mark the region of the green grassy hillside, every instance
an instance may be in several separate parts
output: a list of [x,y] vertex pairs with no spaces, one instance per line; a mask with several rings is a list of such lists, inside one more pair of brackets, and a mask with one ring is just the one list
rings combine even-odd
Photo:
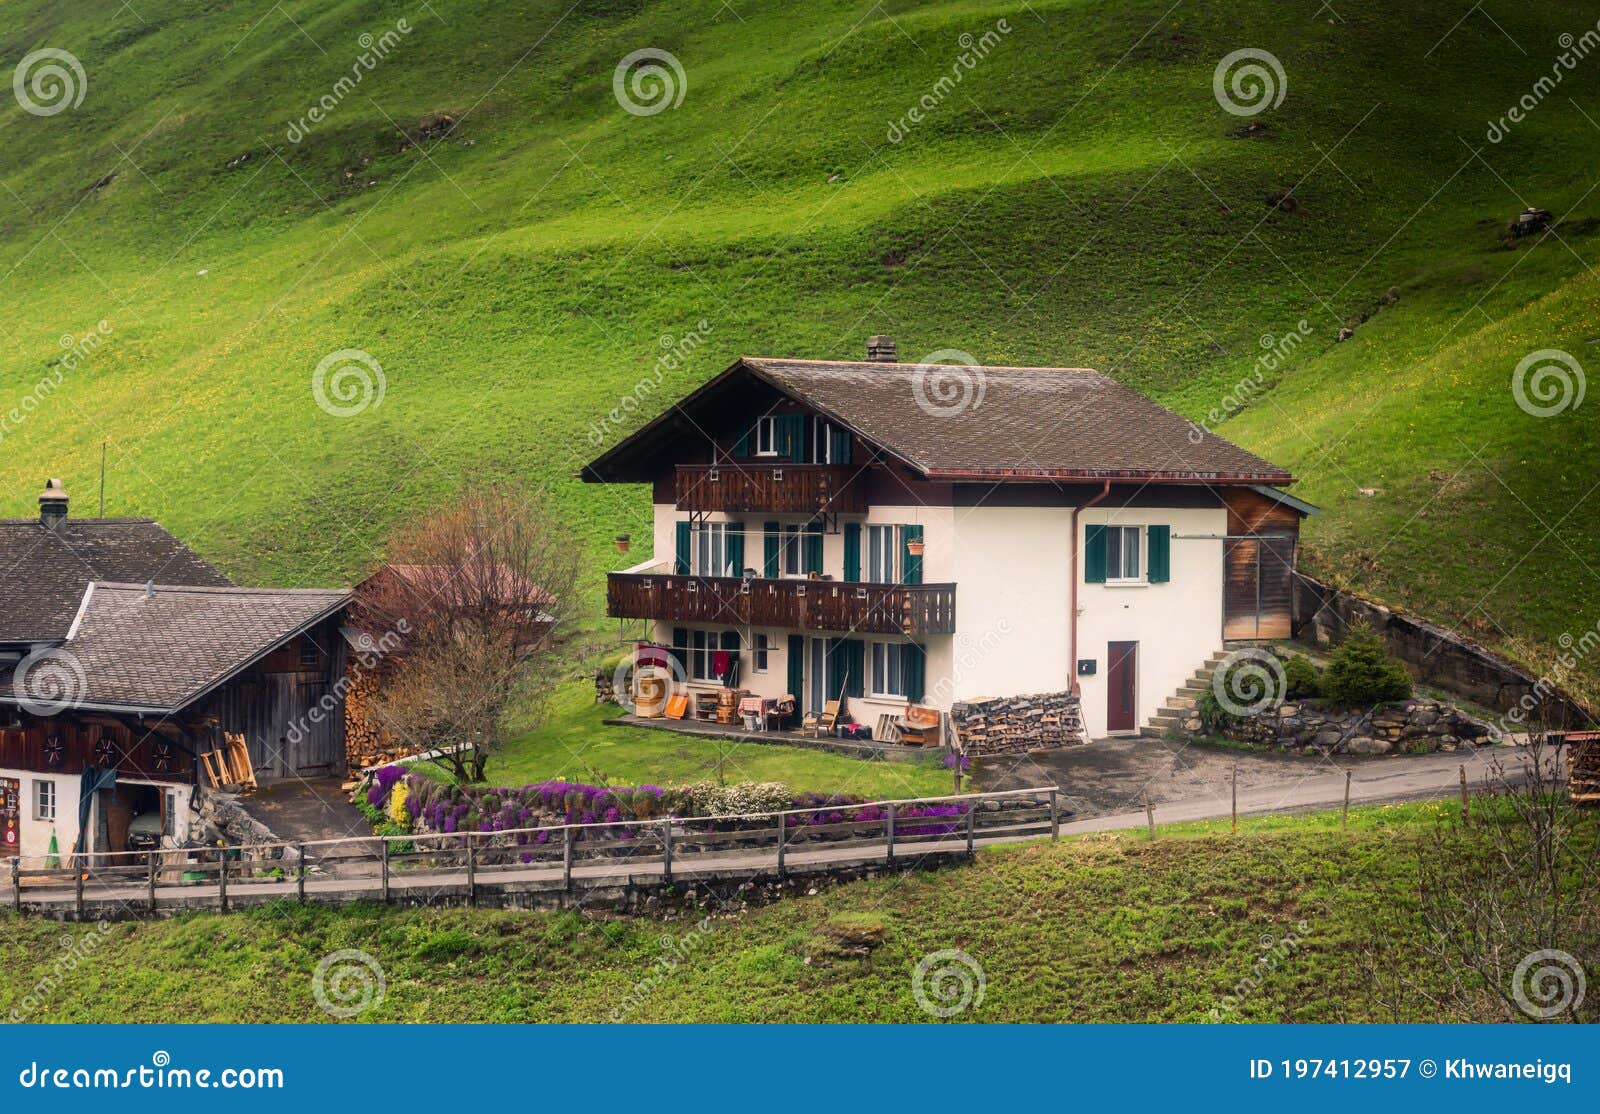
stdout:
[[[1583,57],[1501,143],[1484,135],[1594,20],[1581,3],[1393,4],[1172,6],[1169,0],[782,4],[764,0],[567,3],[179,0],[16,0],[0,18],[0,55],[12,66],[40,47],[70,51],[84,68],[82,103],[42,116],[0,96],[0,272],[4,277],[0,403],[19,408],[45,376],[52,389],[0,425],[0,508],[27,514],[42,477],[61,474],[81,504],[94,502],[102,441],[109,456],[108,513],[153,513],[240,579],[312,584],[356,576],[392,523],[479,475],[552,488],[604,567],[611,534],[645,526],[646,496],[577,485],[570,473],[595,451],[590,426],[652,372],[663,350],[693,333],[702,340],[649,398],[655,408],[744,352],[848,357],[875,331],[896,334],[904,358],[955,347],[986,361],[1096,365],[1201,420],[1252,374],[1266,337],[1307,334],[1247,410],[1221,432],[1291,467],[1325,512],[1307,531],[1307,566],[1466,630],[1543,668],[1563,634],[1591,624],[1600,549],[1590,495],[1600,457],[1594,402],[1542,420],[1519,410],[1509,388],[1517,362],[1539,348],[1593,357],[1600,57]],[[1272,52],[1286,74],[1282,103],[1249,119],[1224,112],[1212,90],[1218,60],[1245,46]],[[643,47],[669,50],[683,65],[682,103],[652,115],[630,115],[612,93],[617,62]],[[311,380],[320,360],[343,348],[367,351],[383,367],[382,403],[342,418],[317,406]],[[1555,234],[1507,249],[1504,224],[1527,203],[1558,214]],[[61,366],[63,336],[81,338],[105,322],[94,346]],[[936,85],[987,30],[959,84]],[[933,105],[895,141],[889,134],[922,97]],[[385,55],[342,88],[364,46]],[[326,98],[324,121],[292,128]]]

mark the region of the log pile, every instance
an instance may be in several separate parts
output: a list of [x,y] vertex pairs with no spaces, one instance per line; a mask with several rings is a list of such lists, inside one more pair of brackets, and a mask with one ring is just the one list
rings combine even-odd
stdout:
[[387,763],[415,753],[415,748],[408,748],[394,739],[382,728],[371,709],[381,683],[378,672],[354,669],[347,675],[348,685],[345,697],[345,739],[347,766],[352,771]]
[[1084,741],[1079,697],[1070,691],[955,703],[950,713],[964,753],[970,756],[1023,751],[1076,744]]
[[1566,742],[1569,749],[1569,795],[1572,802],[1590,805],[1600,804],[1600,732],[1575,732],[1566,734]]

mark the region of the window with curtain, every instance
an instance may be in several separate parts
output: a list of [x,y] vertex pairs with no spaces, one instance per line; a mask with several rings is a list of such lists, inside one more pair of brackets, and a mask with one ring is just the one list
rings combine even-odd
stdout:
[[712,577],[728,575],[728,523],[703,523],[695,533],[695,547],[693,571],[696,575]]
[[695,630],[690,633],[689,656],[689,670],[691,679],[704,681],[717,679],[712,669],[712,656],[720,647],[720,639],[718,633],[701,630]]
[[872,583],[898,583],[898,558],[900,546],[897,527],[893,525],[868,525],[866,529],[867,537],[867,556],[864,579]]
[[907,646],[899,643],[873,642],[872,647],[871,685],[873,696],[905,698],[907,694],[904,656]]
[[1111,526],[1106,529],[1107,580],[1111,582],[1138,582],[1142,577],[1141,548],[1141,527]]

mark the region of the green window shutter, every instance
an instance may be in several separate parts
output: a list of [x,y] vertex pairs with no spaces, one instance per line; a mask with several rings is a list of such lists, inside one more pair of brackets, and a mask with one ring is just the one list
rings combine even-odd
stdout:
[[846,639],[832,638],[827,640],[824,693],[824,701],[830,701],[839,699],[845,683],[846,654],[843,645]]
[[742,422],[738,427],[732,455],[739,458],[747,458],[751,455],[750,446],[750,439],[752,432],[752,425],[748,422]]
[[1148,548],[1148,582],[1153,583],[1166,583],[1170,581],[1170,527],[1166,525],[1151,525],[1147,527]]
[[1086,527],[1084,554],[1084,579],[1086,583],[1105,583],[1107,579],[1107,548],[1106,527],[1102,525],[1090,525]]
[[768,578],[777,578],[780,574],[780,548],[781,540],[779,522],[764,522],[763,559],[763,575]]
[[846,687],[848,696],[854,698],[863,698],[865,691],[864,679],[865,667],[865,643],[858,639],[850,639],[845,641],[847,676]]
[[787,676],[788,694],[795,697],[801,707],[804,703],[804,677],[805,643],[804,637],[800,635],[788,635],[787,640]]
[[692,528],[690,521],[680,521],[675,524],[675,574],[680,575],[688,575],[691,565],[691,550]]
[[829,434],[830,440],[830,453],[834,464],[850,464],[851,437],[849,431],[836,425],[831,425]]
[[799,463],[803,460],[805,416],[798,414],[776,415],[775,421],[776,449],[779,456],[791,462]]
[[862,529],[860,523],[846,523],[843,528],[843,574],[845,582],[859,582],[861,578],[861,551]]
[[923,556],[911,554],[910,543],[923,540],[923,527],[919,525],[905,525],[901,527],[902,543],[902,584],[921,584],[923,580]]
[[810,530],[803,534],[804,564],[804,572],[821,574],[823,570],[823,536],[820,531]]
[[919,703],[924,699],[926,679],[926,650],[921,644],[909,643],[902,646],[902,667],[906,696],[909,703]]
[[730,522],[727,527],[726,544],[726,554],[732,576],[743,577],[745,564],[744,553],[744,524],[740,522]]

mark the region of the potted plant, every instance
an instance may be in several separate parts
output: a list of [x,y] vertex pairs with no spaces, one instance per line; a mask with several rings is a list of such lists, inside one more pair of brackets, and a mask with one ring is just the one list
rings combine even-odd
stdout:
[[920,539],[908,541],[906,544],[907,551],[910,555],[919,557],[923,555],[925,551],[925,542]]
[[630,534],[623,533],[616,536],[615,541],[616,548],[619,553],[625,553],[629,551],[631,544]]

